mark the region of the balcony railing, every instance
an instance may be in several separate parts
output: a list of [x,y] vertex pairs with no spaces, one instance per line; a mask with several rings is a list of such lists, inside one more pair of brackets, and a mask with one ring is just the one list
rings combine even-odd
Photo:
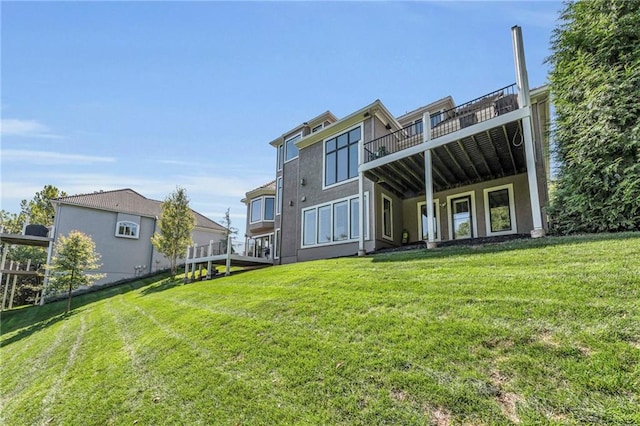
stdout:
[[[431,139],[437,138],[512,111],[518,108],[516,84],[512,84],[450,109],[435,113],[430,115],[431,129]],[[364,144],[365,163],[419,144],[423,142],[423,125],[421,121],[407,126],[401,129],[368,142]]]

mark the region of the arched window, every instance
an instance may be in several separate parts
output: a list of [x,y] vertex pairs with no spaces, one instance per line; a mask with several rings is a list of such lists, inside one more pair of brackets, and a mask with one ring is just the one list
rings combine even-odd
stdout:
[[139,225],[133,222],[127,221],[119,221],[116,226],[116,236],[120,237],[133,238],[138,238]]

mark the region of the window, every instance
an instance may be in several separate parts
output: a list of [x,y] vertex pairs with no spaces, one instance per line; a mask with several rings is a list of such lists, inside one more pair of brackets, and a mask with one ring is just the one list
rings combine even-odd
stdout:
[[251,200],[250,223],[256,223],[262,221],[274,221],[274,210],[275,200],[273,196],[266,196]]
[[511,234],[517,232],[515,221],[515,207],[513,199],[513,185],[510,184],[497,187],[484,189],[485,213],[487,232],[488,236]]
[[277,148],[277,169],[278,171],[282,170],[283,166],[284,158],[284,145],[280,144]]
[[[421,202],[417,204],[418,208],[418,234],[420,238],[426,241],[429,237],[428,232],[428,221],[426,207],[426,202]],[[440,230],[439,228],[440,216],[438,207],[439,201],[438,199],[434,199],[433,208],[433,214],[434,240],[440,240]]]
[[251,201],[251,208],[250,221],[251,223],[255,223],[261,221],[262,217],[262,198],[258,198]]
[[417,119],[413,124],[412,128],[411,135],[415,135],[423,133],[423,120],[421,119]]
[[430,120],[431,128],[436,127],[442,120],[443,115],[443,111],[441,110],[439,111],[434,113],[430,115]]
[[452,212],[453,210],[452,220],[454,232],[454,239],[470,238],[473,236],[472,231],[472,217],[470,197],[464,197],[452,200]]
[[361,128],[359,126],[351,130],[331,139],[325,141],[324,147],[325,149],[325,186],[329,186],[358,176],[358,164],[359,142],[361,138]]
[[282,205],[282,198],[283,184],[283,180],[282,176],[277,178],[276,191],[276,215],[278,215],[281,213]]
[[320,124],[312,128],[311,132],[314,133],[322,129],[323,127],[323,123]]
[[[303,211],[302,238],[302,243],[303,247],[353,241],[359,238],[360,213],[359,206],[359,197],[356,196],[309,208]],[[365,209],[365,223],[368,223],[368,209]],[[365,205],[368,205],[368,193],[364,194]],[[368,238],[368,227],[365,227],[365,238]]]
[[392,199],[383,194],[382,193],[382,225],[383,237],[390,240],[393,240],[393,224],[392,205]]
[[275,232],[274,251],[274,258],[277,259],[280,257],[280,248],[281,230],[276,228]]
[[116,236],[120,237],[133,238],[137,239],[138,237],[139,227],[137,223],[126,221],[119,221],[116,226]]
[[274,219],[274,207],[275,201],[274,197],[265,197],[264,201],[265,203],[264,215],[263,217],[265,221],[273,221]]
[[317,224],[316,219],[317,209],[310,209],[303,212],[303,246],[315,245],[317,240],[316,239],[316,228]]
[[285,162],[286,162],[295,158],[298,156],[298,147],[296,146],[296,142],[301,139],[302,135],[299,134],[285,141]]

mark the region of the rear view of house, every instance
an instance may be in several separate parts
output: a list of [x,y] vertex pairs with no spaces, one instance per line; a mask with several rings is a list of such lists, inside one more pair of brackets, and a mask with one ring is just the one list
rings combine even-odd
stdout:
[[[339,120],[328,111],[285,132],[270,143],[277,151],[275,182],[247,193],[248,237],[259,237],[253,247],[268,247],[276,264],[367,253],[418,242],[434,247],[445,241],[523,234],[538,237],[545,235],[546,221],[542,212],[548,198],[547,190],[549,163],[548,135],[549,111],[548,87],[529,89],[520,28],[515,26],[512,30],[515,57],[516,83],[479,92],[477,99],[456,105],[450,95],[395,118],[379,99]],[[264,208],[274,204],[273,210]]]

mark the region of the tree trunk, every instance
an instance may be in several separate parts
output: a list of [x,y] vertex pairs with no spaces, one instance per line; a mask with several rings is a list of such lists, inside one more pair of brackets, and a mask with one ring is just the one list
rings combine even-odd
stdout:
[[70,310],[71,306],[72,290],[74,275],[74,271],[72,271],[71,278],[69,283],[68,296],[68,300],[66,312],[68,313]]

